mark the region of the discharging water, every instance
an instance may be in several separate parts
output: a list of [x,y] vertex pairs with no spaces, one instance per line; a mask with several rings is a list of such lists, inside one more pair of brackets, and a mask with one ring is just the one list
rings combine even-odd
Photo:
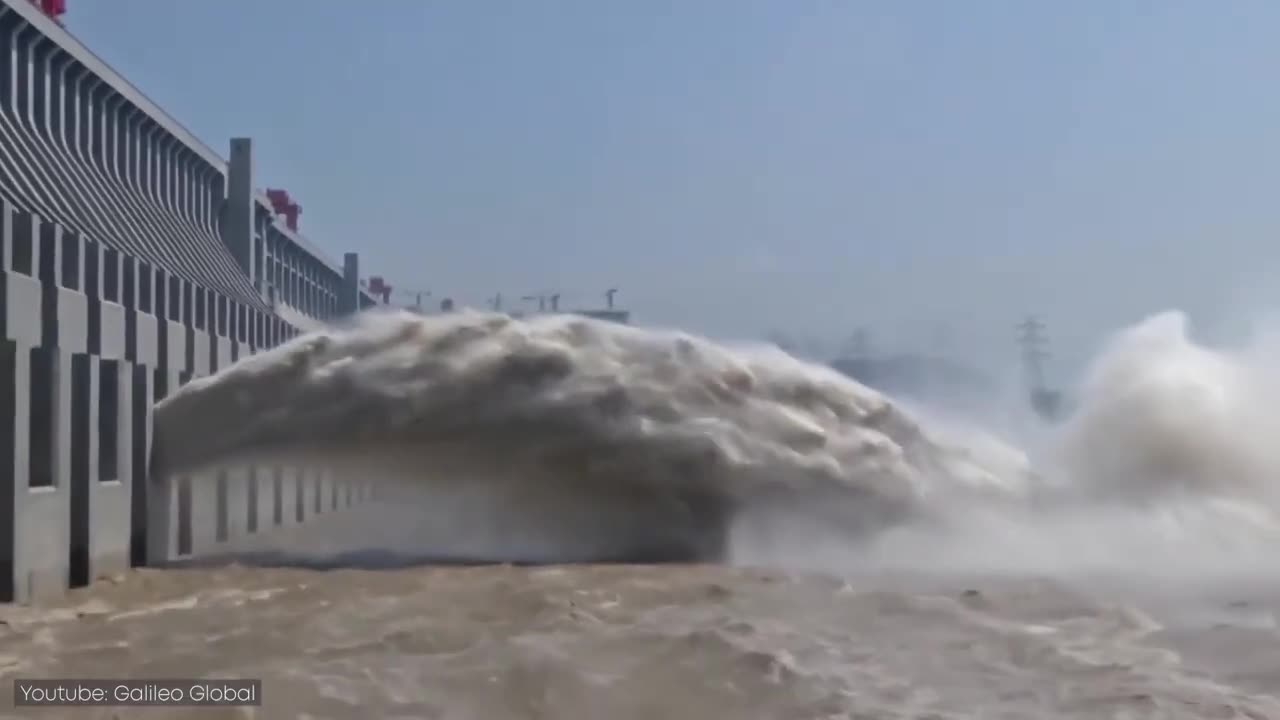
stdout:
[[[1273,442],[1279,396],[1268,346],[1221,352],[1191,343],[1180,314],[1161,315],[1118,335],[1090,372],[1076,416],[1034,442],[931,420],[834,373],[760,347],[729,348],[685,335],[558,316],[521,321],[477,312],[431,317],[383,312],[305,337],[188,386],[157,408],[159,464],[177,472],[225,458],[307,457],[380,479],[386,500],[238,549],[240,564],[138,572],[56,607],[9,609],[0,632],[0,671],[7,676],[210,675],[266,678],[267,717],[622,718],[1280,717],[1280,593],[1274,578],[1280,546],[1280,446]],[[406,567],[421,558],[553,564]],[[681,564],[564,564],[673,559]]]

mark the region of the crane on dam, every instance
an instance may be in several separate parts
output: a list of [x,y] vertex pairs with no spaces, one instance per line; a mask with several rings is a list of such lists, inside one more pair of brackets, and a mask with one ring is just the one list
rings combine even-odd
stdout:
[[66,0],[29,0],[30,4],[36,7],[45,15],[59,25],[63,25],[62,16],[66,14],[67,10]]

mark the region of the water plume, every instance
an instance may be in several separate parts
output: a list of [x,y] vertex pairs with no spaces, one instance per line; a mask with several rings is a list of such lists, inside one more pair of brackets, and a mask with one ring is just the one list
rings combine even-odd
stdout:
[[422,551],[470,561],[700,560],[809,566],[840,570],[899,568],[1056,572],[1153,570],[1162,555],[1183,574],[1270,563],[1280,534],[1274,488],[1280,473],[1280,447],[1275,444],[1280,396],[1267,354],[1255,349],[1220,351],[1195,344],[1180,313],[1161,314],[1117,334],[1096,360],[1078,394],[1075,413],[1031,454],[981,425],[919,405],[906,407],[828,368],[805,363],[771,347],[728,347],[683,332],[629,327],[565,314],[524,318],[470,311],[433,316],[383,310],[313,332],[188,385],[156,407],[156,466],[160,477],[225,461],[306,461],[375,479],[400,506],[421,514],[413,533]]
[[316,331],[187,385],[156,407],[156,462],[160,477],[214,462],[297,459],[375,478],[440,515],[472,518],[470,554],[495,559],[725,559],[730,528],[746,507],[789,508],[835,524],[852,537],[872,533],[926,507],[924,497],[952,489],[942,478],[975,487],[1005,480],[983,469],[964,449],[941,445],[885,397],[829,369],[807,364],[774,349],[731,349],[685,333],[629,327],[575,316],[555,315],[518,320],[499,314],[468,312],[431,316],[388,310],[359,316],[346,325]]

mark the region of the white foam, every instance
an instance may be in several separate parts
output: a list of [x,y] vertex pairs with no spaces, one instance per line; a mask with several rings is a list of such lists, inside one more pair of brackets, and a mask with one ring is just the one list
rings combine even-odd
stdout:
[[424,543],[452,554],[493,559],[588,559],[662,554],[673,547],[735,560],[845,566],[855,563],[1029,569],[1138,566],[1163,553],[1187,567],[1221,566],[1224,557],[1266,564],[1280,535],[1273,489],[1280,472],[1280,385],[1256,353],[1214,351],[1191,342],[1181,314],[1162,314],[1118,335],[1096,363],[1079,395],[1078,408],[1032,475],[1027,454],[980,427],[952,417],[923,426],[903,407],[828,368],[805,363],[773,348],[724,346],[685,333],[623,326],[575,316],[511,317],[470,311],[427,317],[407,312],[371,312],[341,327],[322,329],[188,385],[156,407],[157,464],[173,472],[208,463],[257,457],[307,459],[396,484],[407,502],[422,503]]
[[207,462],[261,455],[298,455],[393,480],[455,507],[449,516],[474,521],[501,512],[507,538],[497,545],[530,544],[573,514],[580,529],[589,515],[600,514],[595,531],[636,537],[688,524],[678,518],[692,505],[693,522],[717,522],[742,504],[768,501],[842,509],[827,515],[852,530],[891,522],[918,509],[921,499],[940,491],[943,476],[965,474],[973,484],[1009,480],[979,467],[971,453],[935,442],[885,397],[831,370],[801,362],[775,349],[730,349],[685,333],[642,329],[573,316],[542,316],[521,321],[499,314],[468,312],[427,317],[402,311],[361,315],[349,325],[315,332],[188,385],[156,407],[157,462],[170,470],[190,469]]

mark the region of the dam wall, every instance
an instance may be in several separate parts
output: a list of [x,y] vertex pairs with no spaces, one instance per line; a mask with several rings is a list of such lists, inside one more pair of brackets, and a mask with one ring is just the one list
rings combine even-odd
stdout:
[[282,191],[264,191],[255,184],[252,140],[232,139],[227,160],[206,146],[28,0],[0,0],[0,403],[0,515],[0,602],[27,602],[133,568],[209,552],[236,538],[290,525],[361,502],[371,494],[367,484],[311,467],[237,466],[211,468],[195,476],[151,477],[153,405],[184,384],[293,337],[309,327],[376,303],[361,283],[358,255],[348,252],[339,264],[319,250],[297,228],[298,206]]
[[153,404],[183,384],[299,333],[278,316],[241,304],[0,201],[1,324],[0,381],[5,409],[0,411],[0,460],[12,484],[0,497],[0,598],[23,601],[56,593],[135,566],[158,563],[211,550],[239,535],[265,532],[359,503],[370,495],[369,485],[334,477],[323,468],[254,466],[214,468],[200,475],[161,479],[149,478]]

